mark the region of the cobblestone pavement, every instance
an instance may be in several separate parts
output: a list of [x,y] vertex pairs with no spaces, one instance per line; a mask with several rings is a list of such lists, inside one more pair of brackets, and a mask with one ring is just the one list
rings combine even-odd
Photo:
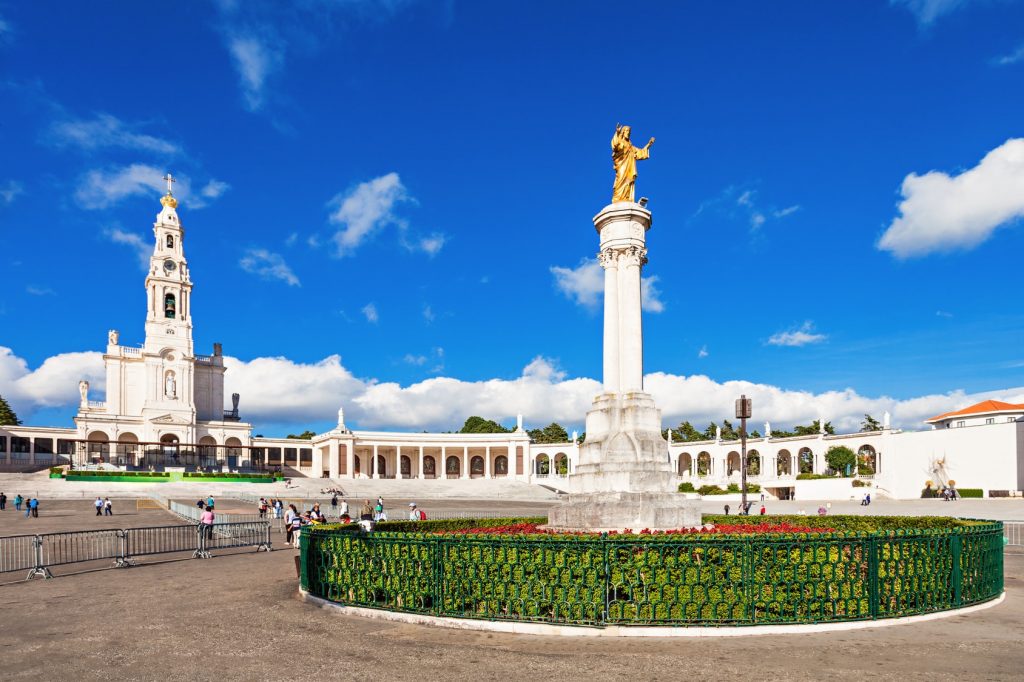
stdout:
[[628,679],[640,680],[719,679],[732,681],[753,679],[1018,680],[1024,660],[1024,554],[1006,555],[1007,601],[986,611],[919,624],[813,635],[702,639],[605,640],[511,635],[398,624],[326,612],[296,599],[295,551],[282,549],[269,554],[240,549],[205,561],[183,559],[118,570],[96,571],[0,587],[0,668],[8,679],[244,680],[349,679],[411,680]]

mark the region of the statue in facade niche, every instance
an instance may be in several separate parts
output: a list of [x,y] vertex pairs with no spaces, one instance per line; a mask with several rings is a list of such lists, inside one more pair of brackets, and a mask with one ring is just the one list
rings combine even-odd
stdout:
[[108,330],[108,345],[118,345],[119,341],[119,334],[118,330]]
[[88,401],[88,396],[89,382],[82,379],[79,383],[80,399],[82,406],[86,405]]
[[647,144],[641,148],[634,147],[630,141],[631,127],[617,124],[611,143],[613,162],[615,173],[612,202],[634,202],[635,184],[637,173],[636,161],[649,159],[649,151],[656,138],[651,137]]
[[165,396],[169,398],[176,398],[176,383],[175,378],[173,373],[168,373],[165,380]]

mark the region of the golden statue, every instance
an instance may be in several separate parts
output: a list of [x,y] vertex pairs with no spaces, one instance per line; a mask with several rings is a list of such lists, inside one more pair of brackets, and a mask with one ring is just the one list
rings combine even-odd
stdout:
[[633,147],[630,140],[631,127],[617,124],[611,143],[613,163],[616,172],[613,189],[612,202],[634,202],[635,183],[637,175],[636,161],[649,159],[649,149],[655,140],[653,136],[643,148]]

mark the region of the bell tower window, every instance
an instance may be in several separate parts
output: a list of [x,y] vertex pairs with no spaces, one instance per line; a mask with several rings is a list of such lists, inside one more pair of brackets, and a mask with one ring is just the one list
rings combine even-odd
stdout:
[[166,244],[167,248],[172,249],[174,248],[174,239],[173,235],[167,235],[166,240]]
[[174,294],[168,293],[165,297],[164,310],[165,314],[165,318],[172,319],[176,318],[176,302]]

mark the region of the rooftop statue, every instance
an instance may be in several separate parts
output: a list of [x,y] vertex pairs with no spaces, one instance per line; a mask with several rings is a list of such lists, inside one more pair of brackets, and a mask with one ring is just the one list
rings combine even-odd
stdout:
[[630,141],[631,127],[617,124],[611,143],[613,162],[615,173],[612,202],[634,202],[635,184],[637,174],[636,161],[649,159],[649,151],[656,138],[651,137],[647,144],[641,148],[634,147]]

